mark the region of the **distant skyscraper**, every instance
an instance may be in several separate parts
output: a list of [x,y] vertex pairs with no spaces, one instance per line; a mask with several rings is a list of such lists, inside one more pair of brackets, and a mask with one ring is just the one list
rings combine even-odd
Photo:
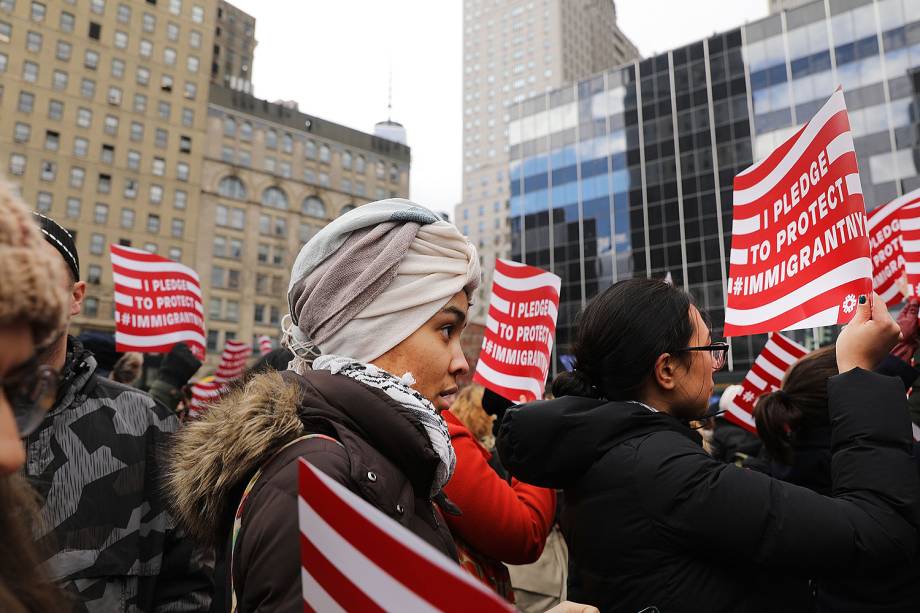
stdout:
[[464,0],[464,97],[463,196],[455,211],[455,223],[479,247],[485,273],[484,282],[472,313],[473,320],[484,319],[494,257],[508,255],[507,203],[509,197],[507,172],[508,160],[507,128],[510,105],[595,73],[634,60],[638,55],[637,49],[617,26],[614,0]]
[[251,93],[254,50],[257,43],[255,37],[255,18],[224,0],[217,0],[217,14],[211,71],[211,80],[215,83]]

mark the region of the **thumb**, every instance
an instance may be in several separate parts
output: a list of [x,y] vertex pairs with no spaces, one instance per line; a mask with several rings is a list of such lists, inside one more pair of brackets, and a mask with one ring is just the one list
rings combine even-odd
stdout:
[[865,294],[860,294],[857,301],[856,311],[850,323],[862,323],[872,319],[871,307],[869,303],[868,298]]
[[885,302],[877,293],[873,292],[870,300],[871,308],[871,319],[884,321],[891,318],[888,313],[887,306]]

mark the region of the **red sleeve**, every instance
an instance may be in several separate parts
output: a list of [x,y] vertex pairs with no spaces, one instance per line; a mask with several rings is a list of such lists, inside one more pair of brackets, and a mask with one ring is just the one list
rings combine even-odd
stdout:
[[445,513],[445,519],[452,533],[461,538],[475,550],[497,560],[513,564],[524,564],[536,561],[541,554],[554,517],[556,501],[555,491],[529,485],[515,480],[509,485],[487,463],[488,453],[474,438],[469,430],[452,414],[444,412],[457,460],[455,471],[444,491],[448,498],[460,508],[462,515],[456,516]]

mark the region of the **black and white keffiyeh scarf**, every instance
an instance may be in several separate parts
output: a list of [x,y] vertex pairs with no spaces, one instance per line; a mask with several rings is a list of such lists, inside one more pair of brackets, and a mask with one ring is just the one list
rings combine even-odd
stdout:
[[312,370],[328,370],[333,374],[341,374],[367,385],[381,390],[403,406],[412,411],[424,428],[433,447],[440,459],[432,486],[431,497],[437,495],[450,479],[456,464],[456,458],[446,424],[430,401],[410,387],[416,381],[410,372],[398,377],[371,364],[362,363],[347,357],[328,354],[316,358],[312,365]]

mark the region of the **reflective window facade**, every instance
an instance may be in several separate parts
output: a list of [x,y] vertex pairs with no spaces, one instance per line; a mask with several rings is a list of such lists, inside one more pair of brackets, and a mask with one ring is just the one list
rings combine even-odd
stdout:
[[[634,276],[671,277],[674,283],[689,290],[711,317],[714,337],[720,337],[724,323],[724,287],[730,241],[733,176],[785,140],[825,102],[838,83],[843,86],[850,114],[867,207],[872,208],[920,185],[920,2],[913,0],[831,0],[814,2],[514,105],[510,124],[511,258],[558,273],[563,279],[557,342],[560,354],[566,351],[576,314],[589,299],[618,280]],[[744,337],[732,340],[732,380],[742,376],[761,348],[765,337]],[[797,332],[792,335],[804,342],[812,333]]]

